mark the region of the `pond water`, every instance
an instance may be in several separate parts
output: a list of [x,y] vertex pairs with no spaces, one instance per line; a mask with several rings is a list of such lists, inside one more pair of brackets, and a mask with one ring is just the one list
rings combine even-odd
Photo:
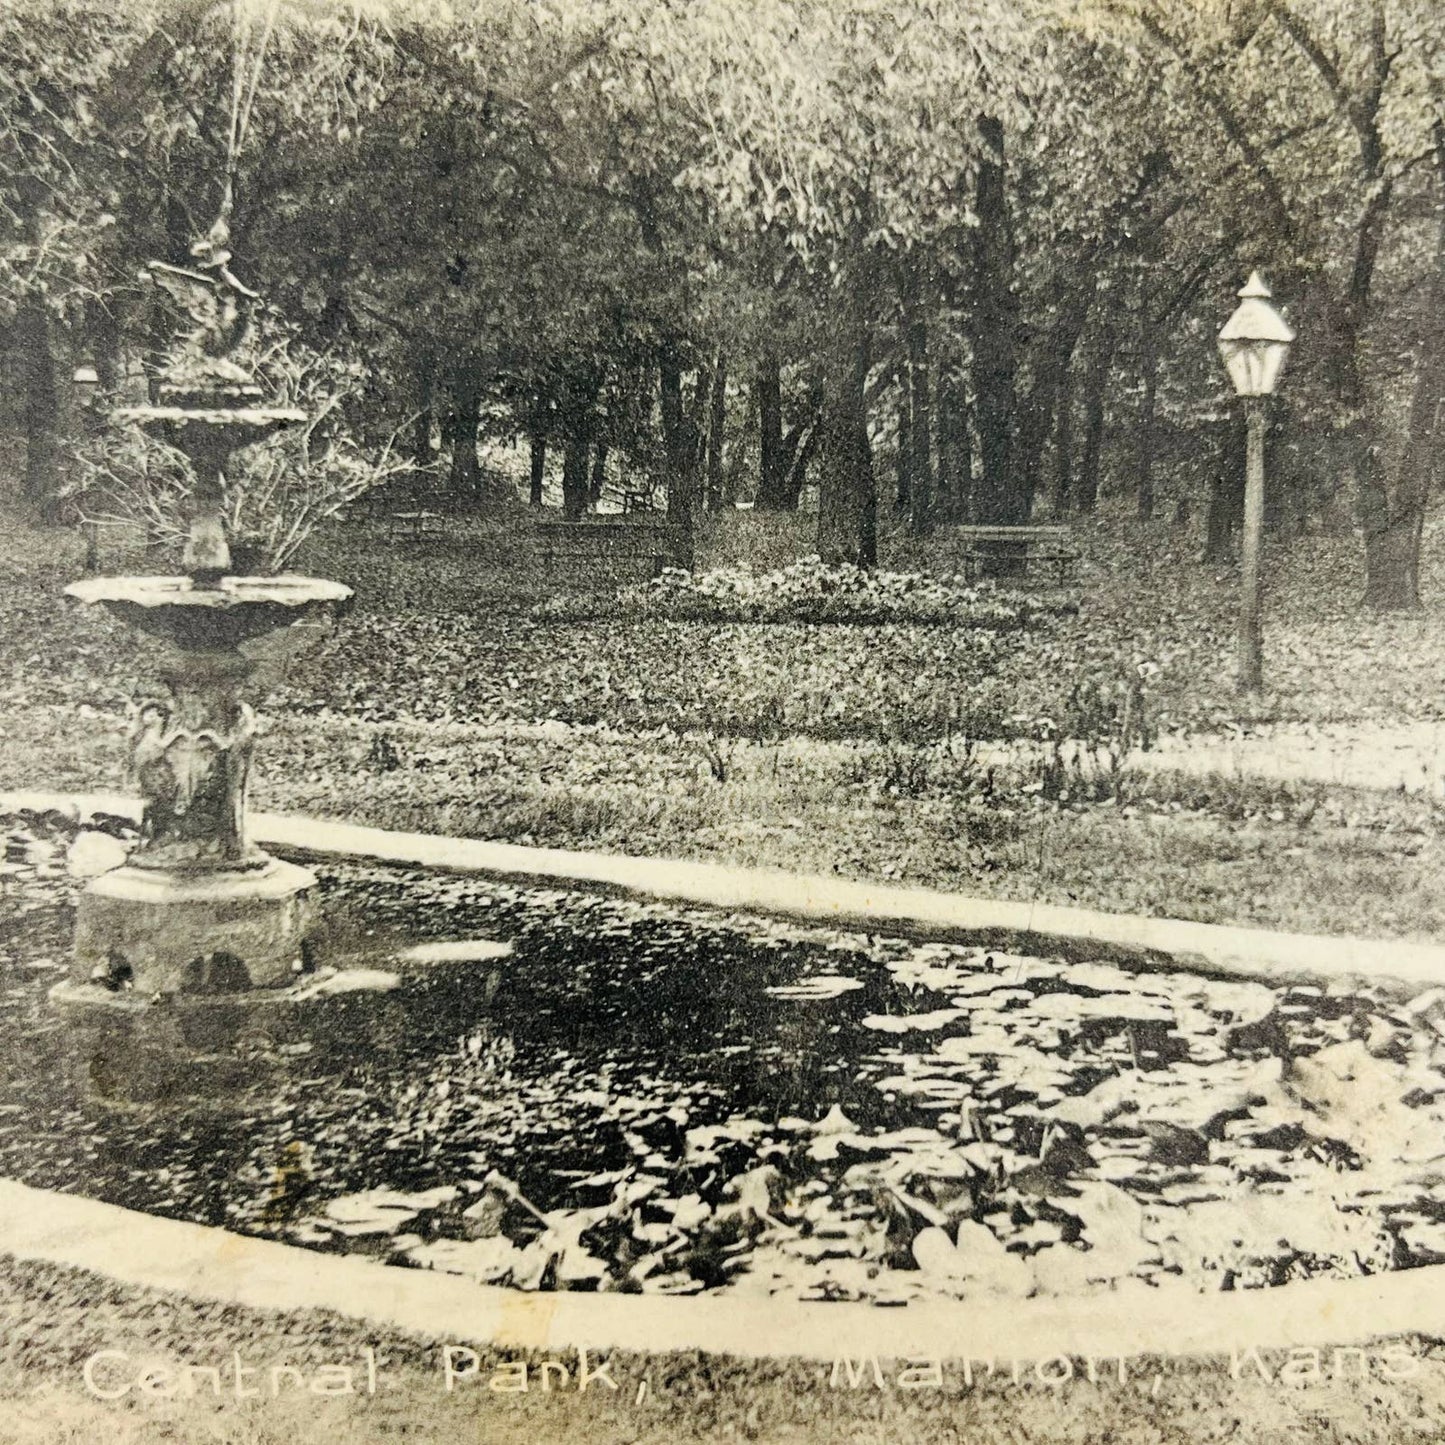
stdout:
[[324,866],[323,899],[335,954],[370,963],[424,939],[510,939],[511,958],[441,971],[405,995],[336,998],[325,1029],[286,1049],[285,1071],[225,1114],[194,1108],[115,1110],[87,1101],[65,1064],[74,1040],[44,998],[66,967],[74,893],[59,822],[10,818],[0,935],[0,1174],[151,1211],[521,1287],[789,1294],[879,1301],[1169,1287],[1213,1289],[1267,1285],[1315,1274],[1352,1275],[1445,1260],[1445,999],[1395,1000],[1376,990],[1285,988],[978,948],[794,927],[759,919],[350,863]]

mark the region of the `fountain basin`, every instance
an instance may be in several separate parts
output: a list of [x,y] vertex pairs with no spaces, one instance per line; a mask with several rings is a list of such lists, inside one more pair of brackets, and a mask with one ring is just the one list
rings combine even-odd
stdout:
[[118,408],[111,413],[113,423],[139,425],[192,457],[218,447],[228,452],[257,443],[287,426],[307,421],[308,413],[297,408],[226,405],[227,401],[249,399],[255,392],[255,387],[235,386],[228,390],[212,385],[203,394],[211,405],[148,405]]
[[[76,1072],[51,1063],[80,1030],[28,1031],[23,1002],[0,1014],[0,1062],[18,1111],[0,1118],[0,1150],[25,1177],[139,1207],[528,1288],[588,1288],[914,1303],[947,1298],[1004,1310],[1029,1289],[1056,1298],[1112,1289],[1173,1290],[1185,1315],[1201,1295],[1304,1277],[1432,1262],[1442,1234],[1439,1169],[1422,1162],[1416,1179],[1322,1141],[1356,1133],[1346,1089],[1309,1102],[1342,1064],[1437,1152],[1440,1070],[1425,1017],[1409,1027],[1430,1050],[1404,1065],[1371,1056],[1353,1034],[1399,1012],[1399,1000],[1367,982],[1296,986],[1055,957],[822,929],[428,872],[367,859],[326,862],[329,958],[402,981],[316,1001],[310,980],[236,999],[177,996],[137,1015],[157,1047],[81,1049],[84,1078],[111,1096],[184,1099],[234,1081],[223,1129],[182,1110],[109,1111],[54,1139],[56,1109],[70,1107]],[[166,1068],[162,1031],[176,1018],[192,1045],[232,1007],[253,1009],[230,1065],[219,1047]],[[16,951],[13,988],[68,935],[59,876],[51,909],[30,915]],[[527,1210],[502,1211],[501,1238],[480,1228],[493,1169],[549,1218],[587,1227],[560,1245]],[[384,1190],[394,1224],[382,1235],[359,1213]],[[513,965],[475,969],[498,953],[487,938],[514,940]],[[573,1250],[572,1275],[541,1271],[552,1249]],[[1196,1134],[1209,1145],[1186,1156],[1177,1145]],[[1223,1213],[1239,1237],[1218,1238]]]
[[343,608],[353,597],[351,589],[338,582],[289,574],[263,576],[226,576],[213,585],[202,585],[189,576],[89,577],[66,586],[65,594],[86,603],[98,603],[136,629],[172,642],[184,650],[225,651],[287,627],[326,608]]
[[172,987],[152,992],[76,978],[66,979],[48,989],[48,1003],[65,1018],[71,1041],[66,1063],[75,1087],[94,1102],[124,1107],[164,1102],[203,1102],[208,1110],[232,1110],[255,1098],[257,1089],[282,1088],[295,1072],[312,1073],[316,1043],[347,1039],[351,1047],[383,1057],[402,1047],[411,1036],[410,1015],[425,1012],[438,990],[469,990],[478,982],[478,963],[484,988],[496,989],[496,970],[512,955],[511,945],[489,940],[468,940],[453,944],[445,958],[384,949],[292,973],[282,984],[248,989],[230,968],[176,979]]

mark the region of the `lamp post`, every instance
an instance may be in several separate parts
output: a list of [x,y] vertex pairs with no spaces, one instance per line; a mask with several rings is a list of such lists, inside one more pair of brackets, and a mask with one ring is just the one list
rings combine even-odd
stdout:
[[1269,398],[1274,394],[1295,332],[1269,300],[1272,294],[1256,269],[1238,293],[1241,302],[1217,336],[1219,352],[1236,392],[1243,400],[1247,427],[1247,462],[1241,564],[1241,597],[1239,623],[1239,689],[1246,694],[1258,694],[1262,687],[1262,644],[1260,598],[1260,558],[1264,509],[1264,450]]

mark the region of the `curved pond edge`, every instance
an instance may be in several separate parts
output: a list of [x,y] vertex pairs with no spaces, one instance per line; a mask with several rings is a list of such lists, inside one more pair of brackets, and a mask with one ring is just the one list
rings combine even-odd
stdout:
[[[1038,1360],[1060,1357],[1233,1354],[1252,1349],[1352,1346],[1397,1335],[1445,1336],[1445,1264],[1345,1280],[1313,1279],[1266,1290],[1211,1294],[1129,1287],[1075,1298],[918,1303],[897,1310],[864,1303],[806,1303],[773,1298],[641,1296],[522,1292],[244,1236],[0,1180],[0,1252],[89,1270],[127,1283],[262,1309],[328,1309],[429,1338],[521,1349],[622,1349],[652,1354],[694,1349],[741,1357]],[[1445,947],[1407,942],[1293,934],[1006,901],[709,863],[574,852],[386,830],[296,817],[255,814],[251,833],[267,847],[292,856],[349,858],[584,888],[913,937],[985,942],[1278,983],[1365,979],[1410,991],[1445,984]],[[138,817],[138,802],[118,795],[0,792],[0,812],[59,812],[81,823],[98,816]]]
[[649,1355],[694,1350],[743,1358],[943,1360],[995,1361],[998,1367],[1068,1357],[1104,1361],[1141,1355],[1247,1355],[1247,1351],[1356,1346],[1397,1335],[1445,1336],[1445,1266],[1431,1266],[1368,1278],[1306,1281],[1269,1290],[1196,1295],[1184,1290],[1132,1289],[1077,1298],[924,1303],[893,1309],[858,1303],[802,1303],[788,1300],[518,1292],[452,1275],[398,1268],[356,1256],[332,1255],[0,1180],[0,1253],[85,1270],[129,1284],[266,1311],[328,1310],[442,1343],[488,1344],[509,1350],[625,1350]]

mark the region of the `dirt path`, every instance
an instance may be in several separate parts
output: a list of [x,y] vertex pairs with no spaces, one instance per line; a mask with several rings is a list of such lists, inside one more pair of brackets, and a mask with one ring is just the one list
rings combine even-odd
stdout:
[[1445,797],[1445,723],[1424,722],[1397,726],[1314,727],[1300,726],[1279,729],[1260,736],[1165,738],[1151,752],[1134,754],[1130,763],[1151,772],[1177,771],[1340,785]]

